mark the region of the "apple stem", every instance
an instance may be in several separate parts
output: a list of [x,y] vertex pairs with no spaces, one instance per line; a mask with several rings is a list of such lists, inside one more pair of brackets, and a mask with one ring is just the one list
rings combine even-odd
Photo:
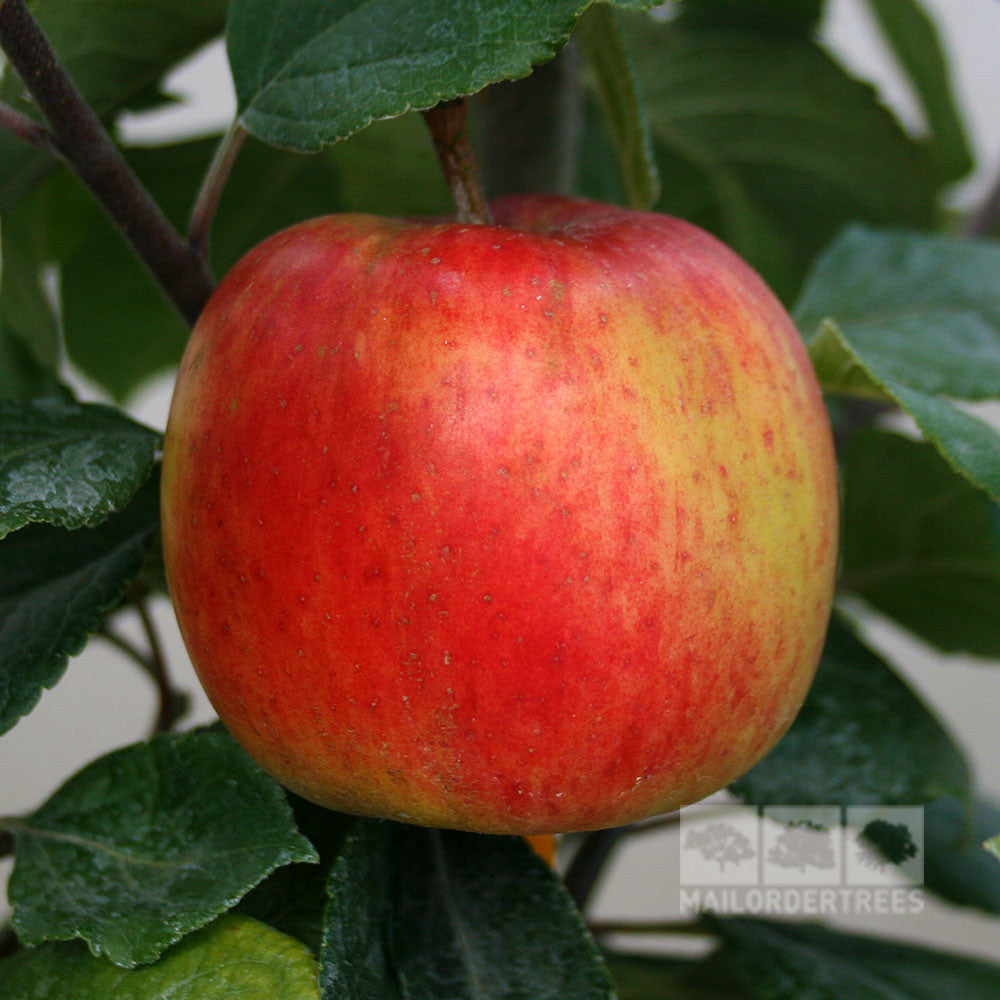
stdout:
[[465,97],[444,102],[422,112],[431,134],[437,155],[456,206],[456,220],[461,223],[491,225],[494,221],[478,175],[478,169],[466,129],[467,103]]
[[225,186],[248,133],[238,122],[234,122],[220,142],[205,176],[191,213],[188,229],[188,241],[202,259],[208,262],[211,225]]
[[23,0],[0,0],[0,46],[48,123],[53,147],[69,164],[120,229],[173,304],[189,323],[193,324],[212,291],[212,280],[204,261],[175,230],[124,159],[97,116],[81,94]]

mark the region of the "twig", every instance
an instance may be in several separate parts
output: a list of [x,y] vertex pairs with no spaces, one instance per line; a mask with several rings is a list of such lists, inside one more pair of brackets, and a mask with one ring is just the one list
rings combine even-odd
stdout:
[[247,136],[246,130],[236,121],[221,140],[206,174],[191,214],[188,229],[188,241],[204,261],[208,262],[211,225],[224,189],[233,166]]
[[183,713],[185,702],[185,694],[172,686],[166,660],[156,625],[148,608],[146,590],[137,585],[133,590],[130,600],[138,615],[149,645],[149,653],[145,652],[135,644],[106,625],[101,627],[98,634],[141,667],[150,677],[156,686],[158,698],[158,709],[153,728],[153,733],[170,731]]
[[154,732],[169,732],[179,717],[182,704],[181,694],[171,684],[165,657],[157,628],[148,607],[146,592],[136,592],[133,597],[133,602],[143,627],[150,649],[149,662],[152,675],[156,684],[159,698],[159,709],[154,728]]
[[586,835],[573,857],[566,872],[564,880],[567,889],[581,912],[586,909],[600,876],[619,841],[632,829],[627,826],[592,832]]
[[15,840],[13,835],[9,830],[0,829],[0,858],[8,856],[14,853],[15,845]]
[[27,115],[0,101],[0,128],[4,129],[33,145],[56,155],[61,155],[49,131]]
[[123,636],[113,630],[106,625],[102,625],[98,630],[97,634],[111,644],[139,666],[151,677],[153,676],[153,669],[148,656],[141,651],[138,647]]
[[457,222],[473,224],[492,224],[492,215],[479,179],[477,166],[466,129],[467,103],[465,98],[442,102],[422,113],[430,131],[438,157],[455,203]]
[[213,290],[207,266],[198,254],[179,236],[132,171],[91,108],[80,94],[23,0],[0,0],[0,45],[49,124],[55,145],[122,232],[184,318],[192,325]]

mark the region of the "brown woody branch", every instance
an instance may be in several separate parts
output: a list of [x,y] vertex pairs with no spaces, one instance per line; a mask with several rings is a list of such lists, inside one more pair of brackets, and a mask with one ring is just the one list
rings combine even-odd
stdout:
[[53,146],[79,176],[125,236],[168,297],[190,325],[194,323],[213,289],[207,264],[193,248],[179,236],[133,172],[95,114],[76,87],[23,0],[0,0],[0,45],[48,123]]

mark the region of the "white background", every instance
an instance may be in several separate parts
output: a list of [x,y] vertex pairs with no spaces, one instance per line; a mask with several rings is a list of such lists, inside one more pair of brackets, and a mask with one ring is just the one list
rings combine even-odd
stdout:
[[[141,673],[108,646],[96,641],[70,664],[65,677],[15,729],[0,739],[0,816],[26,812],[41,803],[61,782],[86,762],[111,749],[146,737],[155,708],[152,690]],[[1000,170],[1000,58],[1000,4],[995,0],[924,0],[936,18],[951,57],[956,88],[967,115],[979,163],[977,173],[951,193],[954,202],[964,205],[975,203]],[[975,768],[981,790],[1000,799],[1000,752],[997,748],[997,694],[1000,668],[957,657],[943,658],[912,640],[881,627],[874,634],[875,641],[935,708],[964,745]],[[666,919],[678,912],[678,845],[671,831],[638,837],[614,859],[595,900],[598,917]],[[128,134],[138,142],[166,134],[194,134],[226,126],[233,112],[232,89],[221,46],[213,46],[172,78],[171,89],[186,96],[190,103],[167,112],[130,121]],[[855,0],[831,0],[825,33],[828,41],[857,74],[879,84],[886,99],[906,122],[920,126],[920,116],[905,84],[895,70],[862,5]],[[1000,960],[998,922],[937,903],[918,916],[854,917],[839,923],[904,939],[921,940]],[[193,693],[195,710],[185,723],[189,725],[214,717],[188,663],[167,602],[156,607],[177,684]],[[164,377],[137,394],[130,409],[140,419],[161,429],[165,426],[171,379]],[[0,884],[9,870],[9,862],[1,862]],[[85,386],[81,389],[89,399],[97,395]],[[7,914],[0,902],[0,921]]]

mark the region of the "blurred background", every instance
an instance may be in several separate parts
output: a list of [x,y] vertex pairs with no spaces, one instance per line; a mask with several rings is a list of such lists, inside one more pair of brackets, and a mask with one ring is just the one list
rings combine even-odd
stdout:
[[[146,676],[108,644],[96,639],[69,666],[65,676],[28,716],[0,740],[0,814],[18,814],[34,809],[80,766],[109,750],[147,737],[156,708],[155,693]],[[1000,801],[1000,750],[997,740],[997,666],[967,658],[943,656],[885,624],[874,621],[868,637],[937,712],[967,751],[983,795]],[[978,203],[1000,172],[1000,116],[996,96],[1000,91],[1000,4],[993,0],[923,0],[937,22],[945,49],[951,56],[955,90],[964,109],[977,163],[976,171],[951,191],[950,202],[961,207]],[[678,915],[679,840],[676,827],[635,838],[615,855],[598,889],[594,910],[596,919],[670,919]],[[127,142],[152,145],[160,138],[214,134],[230,124],[235,104],[224,50],[219,43],[204,50],[168,78],[165,89],[183,99],[168,110],[128,117],[122,129]],[[884,100],[907,125],[921,126],[916,104],[864,8],[854,0],[830,0],[823,38],[856,75],[877,85]],[[928,900],[924,912],[907,916],[857,916],[835,920],[841,925],[1000,959],[996,921]],[[192,708],[184,727],[215,718],[190,667],[168,601],[157,599],[154,608],[175,685],[191,694]],[[128,408],[137,419],[161,430],[165,427],[173,375],[150,382],[130,398]],[[101,393],[72,371],[68,376],[83,399],[100,399]],[[9,874],[10,861],[0,861],[0,888]],[[626,943],[634,947],[647,943],[631,936]],[[137,621],[130,636],[141,641]],[[9,914],[0,900],[0,922]],[[700,947],[696,939],[685,946]]]

